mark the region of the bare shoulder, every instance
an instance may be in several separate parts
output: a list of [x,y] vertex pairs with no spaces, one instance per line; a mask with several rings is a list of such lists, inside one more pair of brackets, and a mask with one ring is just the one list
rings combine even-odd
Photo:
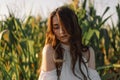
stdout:
[[42,53],[42,60],[41,69],[44,71],[49,71],[55,69],[55,65],[54,61],[53,56],[55,52],[52,46],[53,45],[48,44],[44,46]]
[[87,61],[88,59],[88,67],[94,69],[95,69],[95,56],[94,49],[90,46],[88,50],[85,52],[83,52],[83,56]]
[[94,50],[90,45],[89,50],[91,55],[94,55]]
[[52,46],[53,45],[48,44],[43,47],[42,55],[44,55],[48,56],[49,54],[49,56],[53,54],[55,52]]
[[91,69],[95,69],[95,53],[93,48],[91,47],[89,47],[89,53],[90,57],[89,55],[90,59],[89,57],[88,67],[93,68]]

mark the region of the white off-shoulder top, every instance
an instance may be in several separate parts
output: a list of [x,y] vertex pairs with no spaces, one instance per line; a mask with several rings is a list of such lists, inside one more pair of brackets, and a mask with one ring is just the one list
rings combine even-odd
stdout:
[[[62,47],[65,49],[64,54],[64,60],[66,61],[63,62],[60,78],[60,80],[84,80],[82,75],[79,69],[78,62],[78,60],[75,66],[75,73],[82,79],[77,78],[73,73],[71,67],[71,63],[70,50],[69,46],[62,44]],[[86,63],[88,70],[88,74],[87,71],[84,65],[82,64],[81,63],[81,67],[85,75],[90,77],[91,80],[101,80],[99,75],[97,71],[88,67],[88,64]],[[45,72],[43,71],[42,70],[39,76],[39,79],[37,80],[57,80],[57,78],[56,69],[53,69],[55,70]],[[84,60],[85,60],[85,59],[83,56]],[[90,78],[86,79],[89,80],[89,79]]]

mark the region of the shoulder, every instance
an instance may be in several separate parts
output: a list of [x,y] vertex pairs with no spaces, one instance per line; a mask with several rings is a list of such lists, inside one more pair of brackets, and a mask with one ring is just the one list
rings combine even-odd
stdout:
[[51,44],[48,44],[43,47],[42,55],[47,55],[45,56],[52,55],[53,55],[54,51],[55,52]]
[[94,55],[94,49],[90,46],[89,48],[90,54]]
[[48,44],[44,46],[42,53],[42,60],[41,69],[44,71],[49,71],[55,69],[55,65],[54,61],[53,56],[55,52],[52,46],[53,45]]
[[90,54],[89,58],[88,67],[93,68],[91,69],[95,69],[95,53],[93,48],[91,47],[89,47],[89,56]]
[[86,52],[83,52],[83,56],[88,62],[88,67],[94,69],[95,69],[95,56],[94,49],[90,46]]
[[84,58],[89,59],[90,56],[94,55],[94,50],[91,46],[87,48],[89,49],[84,52],[83,53],[83,57],[86,57]]
[[93,48],[90,46],[88,50],[88,52],[90,59],[95,57],[95,53]]

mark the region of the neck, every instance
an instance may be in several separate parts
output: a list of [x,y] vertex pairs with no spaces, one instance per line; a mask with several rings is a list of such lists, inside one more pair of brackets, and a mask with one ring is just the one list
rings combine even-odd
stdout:
[[70,45],[69,44],[65,44],[61,43],[61,45],[64,49],[69,50],[70,49]]
[[69,46],[71,44],[67,43],[61,43],[61,44]]

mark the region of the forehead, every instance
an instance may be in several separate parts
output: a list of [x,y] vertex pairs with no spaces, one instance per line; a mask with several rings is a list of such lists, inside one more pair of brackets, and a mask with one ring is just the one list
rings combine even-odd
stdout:
[[58,19],[56,15],[55,15],[52,20],[53,24],[58,24]]

